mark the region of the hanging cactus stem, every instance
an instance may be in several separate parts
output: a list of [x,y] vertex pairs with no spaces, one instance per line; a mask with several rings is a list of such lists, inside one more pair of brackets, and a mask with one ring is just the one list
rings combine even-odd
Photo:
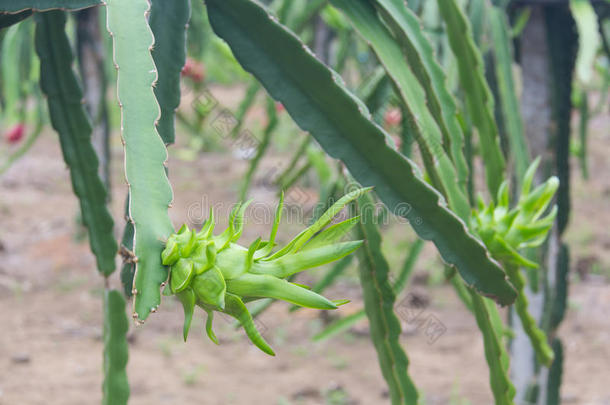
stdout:
[[271,232],[268,240],[257,239],[246,248],[237,243],[243,231],[245,213],[250,201],[237,204],[230,213],[228,228],[218,236],[213,235],[215,221],[213,210],[200,231],[190,230],[184,225],[167,239],[161,257],[163,264],[170,267],[170,276],[164,294],[177,296],[183,306],[185,316],[183,331],[183,336],[186,342],[192,321],[195,305],[200,307],[208,314],[205,328],[208,336],[214,343],[220,344],[212,328],[214,311],[225,313],[235,318],[240,323],[249,339],[261,350],[270,355],[276,355],[257,329],[245,303],[264,298],[271,298],[285,301],[299,306],[317,309],[330,310],[348,303],[348,300],[330,300],[302,285],[289,282],[285,278],[302,271],[336,261],[352,253],[362,245],[362,241],[341,241],[358,222],[359,216],[331,225],[332,219],[347,205],[372,189],[362,188],[349,193],[335,203],[314,223],[299,234],[284,247],[273,253],[283,205],[283,194],[280,199]]

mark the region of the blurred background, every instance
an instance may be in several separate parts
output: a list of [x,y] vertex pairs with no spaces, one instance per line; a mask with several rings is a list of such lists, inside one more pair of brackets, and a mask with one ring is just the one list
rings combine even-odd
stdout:
[[[3,319],[0,329],[0,404],[83,404],[100,402],[103,279],[98,277],[56,134],[52,131],[38,83],[39,65],[33,50],[34,22],[31,18],[2,31],[1,64],[4,95],[0,125],[0,304]],[[131,404],[389,404],[388,394],[369,335],[366,317],[345,323],[338,322],[359,312],[363,305],[356,260],[342,260],[339,268],[333,264],[298,276],[298,282],[310,285],[327,284],[325,296],[352,300],[337,311],[293,310],[283,302],[260,309],[256,324],[278,355],[272,359],[253,346],[228,318],[219,317],[215,329],[221,345],[217,347],[205,337],[203,318],[196,315],[188,342],[182,342],[182,307],[170,297],[143,327],[129,327]],[[281,225],[280,245],[296,235],[330,197],[344,194],[341,166],[327,156],[311,137],[296,126],[281,104],[272,101],[258,83],[237,64],[228,46],[211,32],[202,2],[192,2],[187,61],[182,74],[182,99],[176,122],[176,144],[169,148],[169,175],[175,195],[170,215],[175,226],[201,227],[211,205],[216,206],[222,230],[232,204],[247,197],[255,201],[247,213],[242,245],[268,234],[280,190],[285,189],[287,206],[299,214]],[[584,42],[580,16],[570,28],[581,41],[570,92],[566,159],[570,180],[571,215],[562,239],[570,247],[568,312],[557,332],[564,344],[562,402],[566,404],[610,405],[607,379],[610,374],[610,325],[606,317],[610,310],[610,143],[608,27],[608,3],[593,3],[596,38]],[[420,243],[409,226],[388,213],[382,222],[383,252],[395,277],[413,256],[408,284],[398,295],[396,310],[403,328],[401,341],[410,361],[409,370],[426,404],[492,404],[482,340],[475,321],[448,283],[444,266],[432,243]],[[373,53],[344,16],[323,1],[276,1],[268,6],[311,47],[319,58],[341,74],[349,88],[366,101],[377,122],[389,132],[399,149],[420,163],[417,145],[405,134],[401,105]],[[94,141],[101,163],[101,175],[109,187],[117,239],[121,239],[126,191],[114,71],[102,7],[71,13],[68,27],[94,127]],[[504,5],[516,59],[507,62],[521,100],[528,99],[522,62],[548,57],[536,41],[553,34],[549,8],[569,6],[537,1],[519,1]],[[409,6],[418,14],[452,88],[459,94],[457,73],[436,2],[410,1]],[[494,85],[496,70],[489,15],[473,1],[461,1],[471,20],[494,96],[501,97]],[[525,128],[533,128],[544,109],[551,109],[554,84],[541,79],[539,92],[551,94],[546,105],[521,104]],[[544,149],[543,159],[556,160],[553,146]],[[110,282],[122,290],[118,276]]]

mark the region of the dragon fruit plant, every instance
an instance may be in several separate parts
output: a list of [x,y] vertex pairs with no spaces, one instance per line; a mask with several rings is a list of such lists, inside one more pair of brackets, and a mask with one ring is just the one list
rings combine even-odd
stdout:
[[237,319],[252,342],[264,352],[270,355],[275,354],[256,328],[245,303],[262,298],[271,298],[285,301],[299,306],[317,309],[330,310],[349,301],[343,300],[330,300],[312,291],[305,286],[290,282],[284,279],[299,272],[341,259],[361,246],[362,241],[340,241],[359,220],[357,216],[329,226],[332,219],[349,203],[371,189],[362,188],[349,193],[335,203],[314,223],[300,233],[284,247],[274,252],[275,242],[283,206],[283,195],[279,202],[269,240],[263,241],[259,237],[246,248],[237,243],[243,231],[244,214],[249,202],[237,205],[231,212],[227,229],[219,235],[214,235],[215,220],[212,209],[209,217],[198,232],[183,225],[178,232],[170,236],[162,253],[162,263],[170,268],[169,283],[166,287],[165,294],[175,294],[183,305],[185,316],[183,335],[187,340],[195,306],[201,307],[207,314],[206,331],[210,339],[218,344],[212,325],[214,311],[225,313]]
[[[129,395],[126,367],[128,356],[126,301],[121,292],[111,289],[117,246],[114,224],[91,135],[99,114],[89,114],[84,103],[105,86],[107,69],[101,69],[98,79],[83,67],[80,78],[75,69],[69,12],[78,11],[76,39],[80,68],[88,57],[99,65],[98,49],[107,48],[84,22],[103,7],[111,43],[124,154],[125,179],[129,188],[121,250],[124,262],[120,276],[127,296],[133,298],[132,317],[140,325],[161,305],[161,287],[181,301],[185,310],[184,335],[186,340],[196,305],[208,314],[206,331],[217,342],[212,327],[214,311],[236,317],[254,343],[267,354],[274,353],[257,330],[246,303],[266,297],[316,309],[333,309],[345,302],[323,298],[319,282],[314,291],[286,279],[298,272],[340,259],[360,247],[358,268],[365,314],[370,323],[371,337],[392,405],[422,403],[409,371],[409,360],[401,344],[401,324],[394,310],[397,294],[406,283],[423,240],[435,245],[459,297],[471,308],[482,336],[494,404],[509,405],[541,392],[549,399],[560,397],[563,356],[556,330],[566,311],[569,259],[567,245],[559,246],[556,269],[544,262],[539,271],[530,249],[542,245],[553,225],[557,243],[568,221],[569,145],[572,76],[578,39],[573,19],[587,21],[595,12],[586,1],[570,2],[570,6],[546,7],[536,18],[546,23],[547,52],[520,52],[524,61],[535,57],[550,61],[553,97],[542,117],[544,145],[557,148],[555,168],[563,184],[558,193],[558,210],[547,210],[559,185],[554,177],[538,188],[531,188],[535,165],[530,169],[529,141],[524,123],[513,79],[512,36],[504,5],[476,1],[476,14],[488,17],[490,24],[472,24],[458,0],[437,0],[438,21],[443,27],[442,44],[449,58],[436,59],[437,38],[429,39],[420,18],[401,0],[346,0],[312,1],[298,13],[290,0],[272,2],[275,13],[256,0],[129,0],[0,0],[0,32],[2,71],[3,120],[23,119],[15,114],[31,100],[19,98],[32,90],[30,69],[39,66],[40,95],[46,100],[52,128],[57,132],[99,272],[104,278],[104,405],[126,405]],[[391,283],[391,269],[381,250],[383,233],[376,226],[364,188],[350,193],[284,247],[275,248],[282,200],[268,240],[257,239],[247,247],[239,245],[247,202],[231,212],[228,229],[215,236],[213,212],[199,232],[184,226],[176,233],[168,212],[173,200],[167,147],[175,142],[177,110],[181,103],[181,75],[200,90],[206,79],[200,39],[224,40],[238,64],[255,79],[235,117],[240,124],[262,88],[266,91],[269,120],[247,178],[251,178],[276,126],[273,113],[283,111],[331,158],[341,161],[341,178],[347,173],[359,184],[374,185],[380,202],[406,222],[420,238],[411,248],[397,282]],[[495,303],[504,306],[513,305],[538,357],[516,386],[512,384],[504,321]],[[320,16],[338,34],[336,71],[314,54],[296,33],[310,31]],[[365,64],[360,85],[344,83],[341,75],[357,35],[363,38],[379,66]],[[473,210],[471,195],[480,166],[468,163],[481,159],[487,194],[495,198]],[[422,167],[398,151],[387,128],[416,143]],[[528,310],[527,293],[538,289],[544,298],[543,317],[537,321]],[[355,198],[362,215],[330,226],[337,213]],[[15,153],[28,149],[22,126],[2,135],[7,144],[25,143]],[[519,178],[523,189],[515,202],[504,179]],[[495,68],[486,72],[481,48],[489,49]],[[363,242],[340,240],[355,225]],[[321,173],[327,169],[311,162],[289,179],[296,179],[311,166]],[[538,77],[522,63],[522,83]],[[322,280],[328,286],[342,270],[340,266]],[[230,128],[218,124],[237,140],[241,125]],[[452,80],[447,80],[445,60],[452,60]],[[503,125],[509,148],[501,148],[500,133]],[[323,192],[333,196],[340,188],[337,182]],[[487,77],[498,80],[497,93],[492,92]],[[528,356],[528,351],[513,350],[512,357]],[[522,42],[532,34],[526,26],[521,35]],[[496,121],[495,104],[506,125]],[[388,104],[398,108],[381,117]],[[298,157],[308,146],[308,141],[294,153]],[[34,49],[40,63],[30,60]],[[523,86],[535,92],[538,86]]]

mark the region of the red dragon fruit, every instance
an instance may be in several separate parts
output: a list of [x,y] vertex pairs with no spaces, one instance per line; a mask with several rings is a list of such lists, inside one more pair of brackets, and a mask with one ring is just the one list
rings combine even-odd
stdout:
[[10,144],[15,144],[19,142],[23,138],[25,130],[25,128],[24,124],[17,124],[8,131],[5,136],[6,142]]

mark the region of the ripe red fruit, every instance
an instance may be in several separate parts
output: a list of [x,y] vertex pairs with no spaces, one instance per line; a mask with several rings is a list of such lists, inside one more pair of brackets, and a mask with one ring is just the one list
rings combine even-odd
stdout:
[[188,77],[195,82],[199,83],[203,81],[205,77],[205,70],[203,64],[195,60],[188,58],[186,61],[184,66],[181,71],[182,75]]
[[23,137],[25,131],[25,127],[24,124],[17,124],[6,133],[5,137],[6,141],[10,144],[15,144],[19,142]]
[[397,108],[391,108],[386,111],[386,112],[384,116],[384,121],[386,125],[391,127],[399,125],[402,119],[401,111]]

